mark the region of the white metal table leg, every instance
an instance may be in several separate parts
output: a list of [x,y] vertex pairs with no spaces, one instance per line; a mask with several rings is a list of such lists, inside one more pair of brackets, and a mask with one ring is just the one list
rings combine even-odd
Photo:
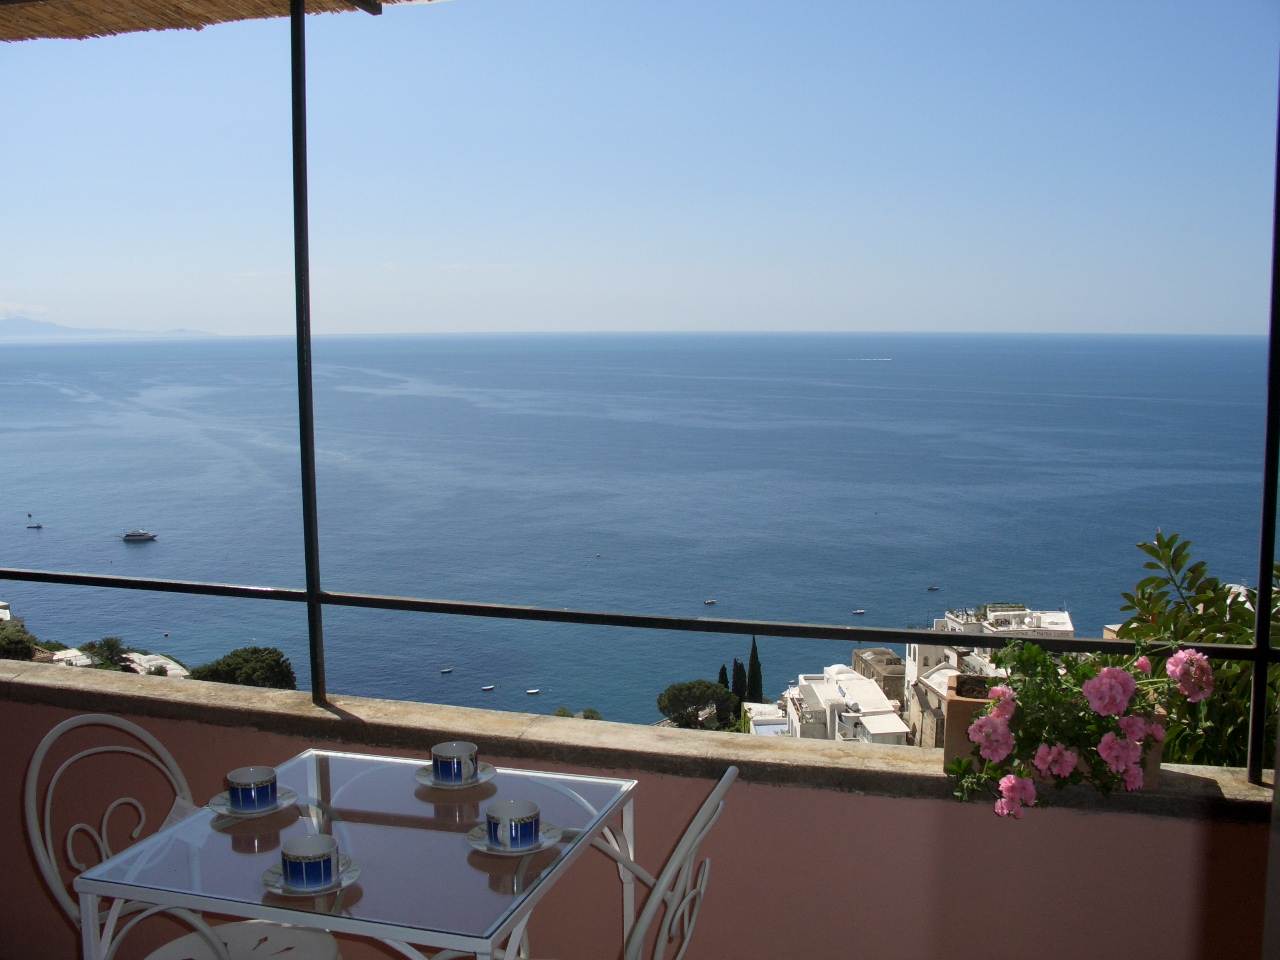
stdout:
[[83,960],[103,960],[103,945],[101,939],[101,929],[99,925],[99,895],[82,892],[79,896],[82,941],[82,954]]
[[[635,876],[631,871],[619,868],[622,885],[623,903],[623,944],[627,943],[635,920]],[[625,847],[625,854],[630,860],[635,861],[634,800],[629,798],[622,808],[622,830]]]

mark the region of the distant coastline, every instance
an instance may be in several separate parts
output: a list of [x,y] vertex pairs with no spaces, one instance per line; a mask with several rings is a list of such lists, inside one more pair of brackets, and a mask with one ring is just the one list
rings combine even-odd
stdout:
[[32,320],[26,317],[0,318],[0,343],[56,343],[102,341],[216,338],[219,334],[185,329],[175,329],[163,331],[146,331],[111,329],[96,329],[71,327],[45,321]]

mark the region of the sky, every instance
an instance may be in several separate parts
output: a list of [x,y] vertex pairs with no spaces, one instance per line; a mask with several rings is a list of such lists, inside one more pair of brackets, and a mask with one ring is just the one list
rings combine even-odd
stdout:
[[[1275,160],[1280,4],[1252,1],[857,2],[453,0],[307,19],[312,324],[315,334],[543,331],[922,331],[1261,334],[1267,332]],[[91,40],[0,44],[0,317],[21,316],[83,328],[194,329],[231,335],[290,334],[294,329],[288,22],[280,20]]]

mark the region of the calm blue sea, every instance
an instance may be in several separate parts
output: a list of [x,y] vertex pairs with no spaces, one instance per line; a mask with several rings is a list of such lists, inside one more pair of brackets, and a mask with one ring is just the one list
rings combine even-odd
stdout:
[[[1263,338],[872,335],[587,335],[316,339],[314,347],[322,581],[330,589],[610,611],[903,627],[928,624],[948,607],[1009,600],[1070,612],[1081,636],[1120,620],[1120,594],[1143,576],[1137,543],[1161,529],[1189,537],[1216,576],[1253,583],[1257,572],[1266,361]],[[293,342],[282,338],[0,347],[0,566],[295,587],[303,586]],[[749,639],[329,609],[324,624],[331,691],[547,713],[561,704],[636,723],[658,719],[654,698],[670,682],[705,677],[749,651]],[[73,645],[108,635],[197,664],[248,643],[281,646],[307,684],[306,613],[295,605],[0,582],[0,593],[38,636]],[[759,644],[769,694],[799,674],[850,658],[848,643],[764,639]],[[156,543],[125,545],[120,534],[137,526],[159,533]],[[26,530],[28,511],[44,529]]]

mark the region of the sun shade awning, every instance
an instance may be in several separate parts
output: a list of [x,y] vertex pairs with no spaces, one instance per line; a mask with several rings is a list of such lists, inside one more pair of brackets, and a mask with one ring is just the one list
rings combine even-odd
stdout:
[[[197,30],[209,25],[244,20],[289,17],[289,0],[0,0],[0,41],[17,41],[44,38],[80,39],[136,32],[181,29]],[[380,12],[381,4],[376,0],[305,0],[307,14],[346,12],[361,9],[371,13]]]

